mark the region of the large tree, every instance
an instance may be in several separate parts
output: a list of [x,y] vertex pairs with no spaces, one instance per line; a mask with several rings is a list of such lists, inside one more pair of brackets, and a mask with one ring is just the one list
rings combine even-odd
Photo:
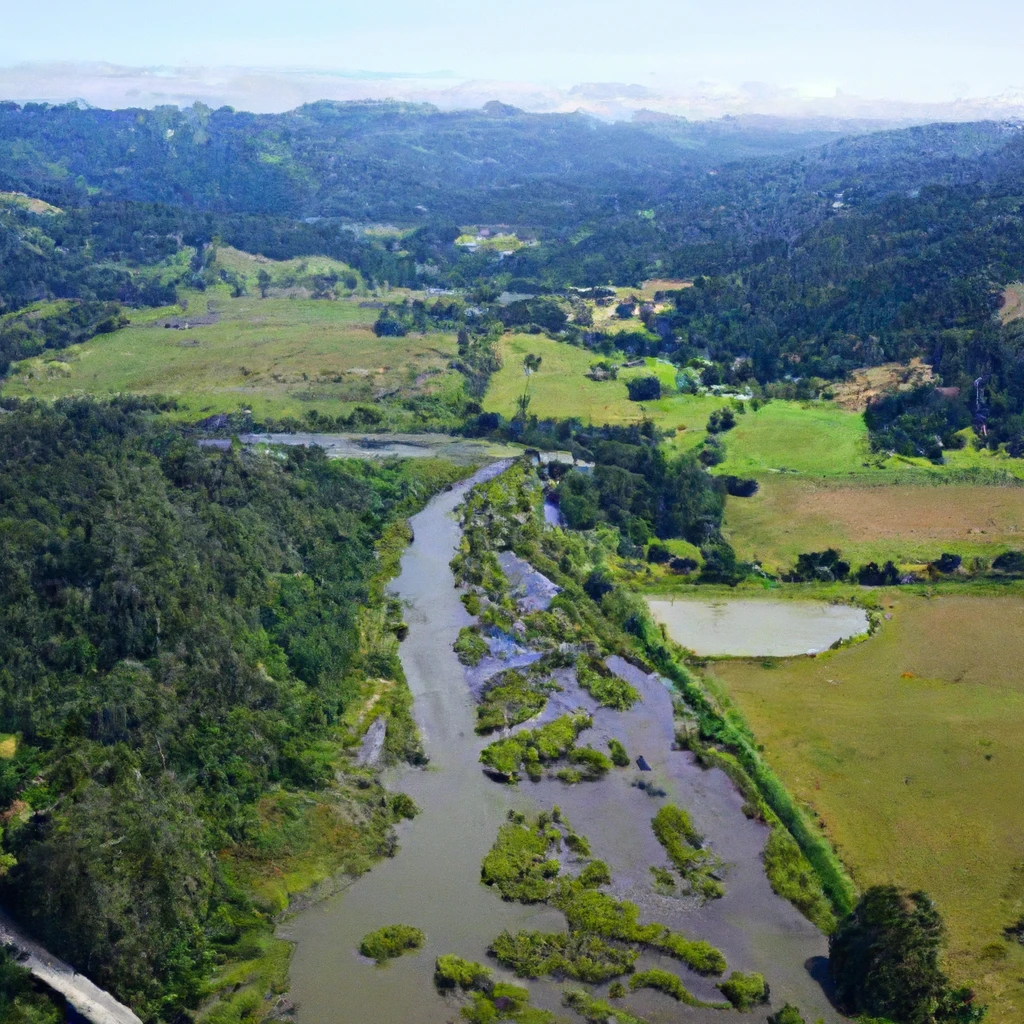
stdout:
[[830,939],[829,964],[840,1006],[848,1013],[888,1019],[901,1024],[934,1024],[941,1021],[965,1023],[983,1018],[986,1009],[974,1006],[968,990],[951,990],[939,963],[946,932],[941,917],[926,892],[908,892],[892,885],[870,887]]

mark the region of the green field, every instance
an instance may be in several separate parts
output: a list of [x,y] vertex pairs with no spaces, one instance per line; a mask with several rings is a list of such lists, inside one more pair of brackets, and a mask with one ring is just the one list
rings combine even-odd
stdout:
[[[505,335],[501,341],[502,368],[492,378],[484,403],[486,409],[510,417],[515,414],[516,400],[528,385],[531,401],[528,412],[541,418],[576,416],[585,423],[604,424],[627,424],[636,422],[646,413],[660,428],[679,430],[676,443],[682,447],[693,447],[704,438],[706,421],[711,412],[727,403],[723,399],[674,394],[652,402],[638,403],[629,400],[625,382],[632,376],[657,373],[665,388],[675,391],[676,367],[650,359],[643,368],[621,371],[618,380],[595,381],[586,376],[590,366],[602,357],[591,351],[551,340],[541,335]],[[523,359],[529,352],[542,357],[540,369],[527,380],[523,373]]]
[[948,924],[951,942],[950,970],[957,979],[974,984],[990,1007],[992,1024],[1021,1020],[1024,1015],[1024,947],[1004,940],[1001,931],[1024,913],[1024,850],[1020,820],[1024,792],[1024,597],[1017,587],[1009,596],[955,596],[931,599],[894,592],[877,592],[890,618],[870,640],[814,659],[799,658],[769,666],[740,660],[716,663],[713,678],[740,710],[765,748],[765,757],[795,795],[821,817],[823,827],[860,886],[887,881],[926,889],[935,899]]
[[[447,367],[456,350],[454,337],[443,333],[379,339],[371,329],[378,310],[360,306],[358,299],[259,298],[258,294],[232,298],[225,287],[187,294],[188,309],[176,307],[133,313],[131,326],[111,334],[98,336],[86,343],[22,362],[4,385],[4,394],[48,398],[85,394],[106,397],[124,392],[168,395],[178,400],[183,416],[250,409],[257,418],[302,416],[311,409],[334,416],[350,411],[358,403],[379,403],[384,396],[400,398],[461,388],[462,377]],[[170,321],[188,329],[166,328]]]

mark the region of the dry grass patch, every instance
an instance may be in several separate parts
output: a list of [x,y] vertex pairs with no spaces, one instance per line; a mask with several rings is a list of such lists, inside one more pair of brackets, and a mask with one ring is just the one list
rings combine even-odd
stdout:
[[742,559],[759,559],[766,568],[791,567],[799,553],[837,547],[855,564],[890,559],[905,564],[932,561],[945,550],[966,557],[990,557],[1007,547],[1024,548],[1024,487],[953,484],[846,485],[833,481],[777,477],[762,478],[760,490],[749,499],[730,499],[726,511],[726,534]]
[[918,358],[913,358],[909,364],[891,363],[853,371],[847,379],[831,386],[835,404],[845,409],[862,412],[871,400],[886,392],[910,390],[933,381],[934,375],[931,367]]
[[1002,304],[1000,310],[1000,317],[1004,324],[1024,316],[1024,283],[1016,283],[1008,286],[1002,293]]

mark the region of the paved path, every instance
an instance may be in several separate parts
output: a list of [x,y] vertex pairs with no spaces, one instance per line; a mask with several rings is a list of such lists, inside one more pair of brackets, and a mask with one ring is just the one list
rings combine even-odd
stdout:
[[142,1024],[141,1020],[132,1011],[71,967],[48,952],[41,946],[24,935],[4,913],[0,911],[0,943],[12,945],[27,956],[21,964],[47,986],[64,997],[75,1010],[94,1024]]

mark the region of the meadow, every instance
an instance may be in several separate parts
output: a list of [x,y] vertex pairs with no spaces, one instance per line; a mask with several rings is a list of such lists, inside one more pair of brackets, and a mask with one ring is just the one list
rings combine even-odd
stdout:
[[[514,334],[504,336],[499,344],[503,367],[492,377],[484,402],[486,409],[510,417],[515,414],[517,398],[528,388],[531,398],[528,412],[541,418],[575,416],[585,423],[606,424],[628,424],[637,422],[646,414],[659,428],[677,430],[676,445],[688,448],[699,444],[705,435],[705,427],[710,412],[728,403],[723,399],[672,393],[656,401],[639,403],[629,400],[625,383],[631,376],[655,374],[662,380],[663,389],[676,393],[676,367],[648,358],[645,366],[621,371],[617,380],[595,381],[587,376],[590,366],[603,357],[586,349],[551,340],[542,335]],[[528,354],[538,354],[542,360],[539,370],[526,378],[523,372],[523,359]],[[627,358],[619,353],[612,361],[620,361]]]
[[1024,947],[1003,937],[1003,929],[1024,915],[1024,860],[1020,816],[1024,800],[1024,680],[1018,668],[1024,659],[1024,604],[1015,588],[1011,595],[927,597],[890,591],[878,592],[886,616],[878,633],[864,642],[817,657],[771,662],[733,660],[714,663],[711,684],[740,711],[764,748],[765,758],[795,796],[815,815],[860,887],[888,881],[930,892],[946,919],[951,941],[947,967],[955,979],[973,984],[990,1008],[992,1024],[1021,1020],[1024,1015]]
[[167,395],[178,400],[180,417],[250,409],[257,418],[302,416],[311,409],[334,416],[348,413],[358,403],[379,403],[383,397],[406,397],[461,387],[461,376],[447,368],[456,351],[455,336],[441,333],[381,339],[371,331],[378,312],[355,299],[260,298],[257,293],[234,298],[224,286],[187,296],[188,309],[177,307],[133,312],[130,326],[67,349],[22,362],[4,385],[4,394],[47,398],[87,394],[106,397],[124,392]]

